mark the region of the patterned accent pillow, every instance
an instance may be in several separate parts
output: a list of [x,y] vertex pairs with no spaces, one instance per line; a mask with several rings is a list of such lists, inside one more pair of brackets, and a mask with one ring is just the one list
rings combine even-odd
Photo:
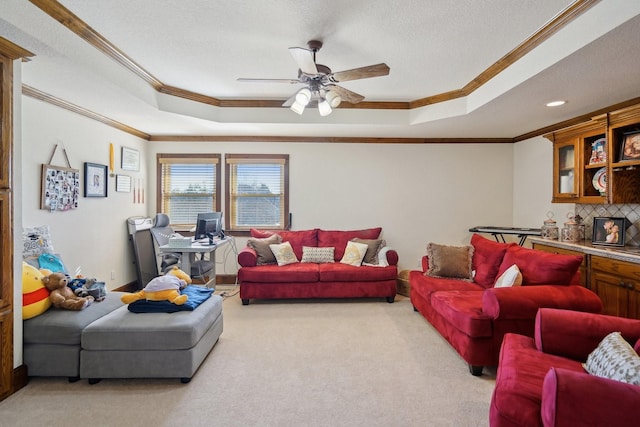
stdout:
[[497,288],[506,287],[519,286],[522,284],[523,278],[521,273],[518,267],[514,264],[505,271],[496,281],[494,287]]
[[459,279],[468,280],[473,280],[472,265],[472,259],[474,250],[473,246],[451,246],[429,243],[426,248],[429,261],[429,267],[425,275],[436,277],[455,278]]
[[265,238],[249,238],[247,241],[247,246],[255,250],[257,255],[257,260],[256,265],[276,264],[276,259],[271,250],[269,245],[274,244],[280,244],[282,241],[281,236],[277,234],[273,234],[272,236]]
[[303,263],[334,263],[334,255],[335,247],[315,247],[303,246],[303,255],[301,261]]
[[345,252],[340,262],[344,264],[355,266],[360,266],[368,248],[368,245],[366,244],[349,241],[345,249]]
[[586,362],[582,365],[589,374],[622,382],[636,385],[640,385],[640,356],[636,353],[628,342],[622,337],[620,332],[612,332],[603,339],[595,350],[589,354]]
[[43,226],[29,227],[23,227],[23,258],[36,257],[44,253],[48,253],[52,254],[55,253],[50,235],[49,226],[44,224]]
[[281,244],[273,244],[269,246],[279,266],[287,265],[289,264],[298,263],[299,261],[296,256],[290,243],[288,241]]

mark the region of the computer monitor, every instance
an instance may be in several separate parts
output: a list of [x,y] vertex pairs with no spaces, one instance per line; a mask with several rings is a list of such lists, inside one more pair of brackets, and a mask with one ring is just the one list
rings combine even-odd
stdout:
[[209,213],[199,213],[197,216],[196,228],[194,236],[195,241],[209,237],[216,237],[222,235],[222,212],[211,212]]

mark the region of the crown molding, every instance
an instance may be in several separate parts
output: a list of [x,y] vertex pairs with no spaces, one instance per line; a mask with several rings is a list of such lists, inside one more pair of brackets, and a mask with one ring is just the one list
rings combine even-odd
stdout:
[[0,36],[0,52],[2,55],[7,57],[11,60],[21,59],[24,61],[29,61],[29,58],[35,56],[33,53],[23,48]]

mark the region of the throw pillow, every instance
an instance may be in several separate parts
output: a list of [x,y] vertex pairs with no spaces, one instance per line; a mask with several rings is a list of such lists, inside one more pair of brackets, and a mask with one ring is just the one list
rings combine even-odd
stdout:
[[53,247],[48,225],[42,225],[44,226],[28,227],[23,227],[23,258],[32,257],[37,257],[44,253],[53,253],[55,252]]
[[285,242],[280,244],[273,244],[269,245],[270,248],[279,266],[295,263],[299,262],[289,242]]
[[249,238],[247,241],[247,246],[255,250],[257,255],[257,261],[256,265],[276,264],[276,259],[271,250],[269,245],[274,244],[279,244],[283,241],[279,234],[273,234],[272,236],[265,238]]
[[589,374],[622,382],[636,385],[640,385],[640,356],[636,353],[628,342],[622,337],[620,332],[612,332],[603,339],[595,350],[589,354],[586,362],[582,365]]
[[511,246],[515,246],[515,243],[504,243],[493,241],[477,234],[473,234],[471,238],[470,243],[474,248],[472,267],[475,272],[474,282],[486,288],[493,286],[497,277],[499,277],[498,272],[507,249]]
[[518,267],[514,264],[505,271],[496,281],[494,287],[497,288],[519,286],[522,284],[522,275]]
[[315,247],[303,246],[303,255],[301,261],[303,263],[334,263],[334,247]]
[[353,241],[349,241],[346,246],[344,254],[340,262],[344,264],[355,266],[360,266],[368,248],[368,245],[362,243],[358,243]]
[[386,246],[385,240],[379,239],[368,239],[354,238],[350,240],[358,243],[368,244],[368,248],[364,257],[363,263],[368,264],[378,265],[378,255],[382,247]]
[[427,246],[427,254],[429,261],[429,267],[425,275],[435,277],[454,278],[468,280],[472,280],[472,260],[474,249],[472,246],[451,246],[429,243]]

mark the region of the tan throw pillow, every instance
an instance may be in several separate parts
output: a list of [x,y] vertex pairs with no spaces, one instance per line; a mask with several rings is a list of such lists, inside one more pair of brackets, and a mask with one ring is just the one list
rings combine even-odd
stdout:
[[368,245],[351,241],[349,241],[346,246],[344,255],[340,262],[344,264],[355,266],[360,266],[368,248]]
[[436,277],[453,278],[468,280],[472,280],[472,258],[474,249],[473,246],[462,246],[462,247],[442,245],[433,243],[427,244],[427,255],[429,259],[429,267],[425,275]]
[[505,271],[496,281],[494,285],[495,288],[518,286],[522,285],[523,278],[521,273],[518,267],[514,264]]
[[626,340],[622,337],[620,332],[612,332],[603,339],[595,350],[589,354],[586,362],[582,365],[589,374],[622,382],[636,385],[640,385],[640,357]]
[[368,244],[368,248],[362,262],[366,264],[378,265],[378,253],[382,247],[386,246],[385,240],[379,239],[366,239],[354,238],[350,240],[358,243]]
[[303,263],[334,263],[334,255],[335,247],[317,247],[303,246],[303,255],[301,261]]
[[279,266],[295,263],[299,262],[292,248],[292,247],[289,241],[279,244],[274,244],[268,245],[273,253],[276,260]]
[[247,246],[255,250],[257,255],[257,265],[276,264],[276,259],[271,250],[269,245],[274,244],[280,244],[282,240],[280,235],[275,234],[267,238],[249,238],[247,241]]

